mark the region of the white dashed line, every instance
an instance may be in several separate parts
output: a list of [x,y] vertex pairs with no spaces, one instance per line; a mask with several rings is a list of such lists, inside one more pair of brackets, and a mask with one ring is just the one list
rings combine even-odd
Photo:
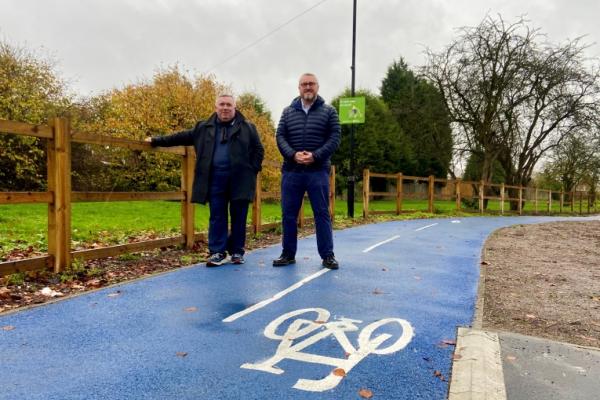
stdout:
[[324,268],[316,273],[305,278],[284,290],[267,299],[253,305],[237,313],[233,314],[226,318],[221,321],[225,322],[232,322],[265,306],[281,298],[291,292],[299,288],[308,282],[330,271],[330,269]]
[[434,223],[417,229],[415,229],[415,231],[419,231],[432,227],[436,225],[438,225],[438,223]]
[[384,241],[378,243],[369,247],[364,250],[363,249],[363,253],[366,253],[372,250],[377,247],[392,241],[400,237],[399,235],[396,235]]

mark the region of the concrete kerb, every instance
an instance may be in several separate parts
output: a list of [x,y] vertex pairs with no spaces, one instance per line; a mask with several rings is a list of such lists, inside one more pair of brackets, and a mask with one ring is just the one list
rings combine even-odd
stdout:
[[456,347],[453,359],[452,376],[449,389],[449,400],[506,400],[506,395],[499,338],[496,333],[467,328],[459,327],[457,336]]

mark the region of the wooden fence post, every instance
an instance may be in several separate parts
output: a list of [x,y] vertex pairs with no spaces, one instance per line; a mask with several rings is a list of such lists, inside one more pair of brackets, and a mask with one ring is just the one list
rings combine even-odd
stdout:
[[334,165],[332,165],[331,168],[329,179],[329,184],[330,190],[329,195],[330,217],[332,222],[334,222],[335,218],[335,191],[336,189],[335,184],[336,174],[336,170]]
[[535,188],[534,197],[535,195],[534,204],[534,213],[537,214],[538,214],[538,189],[536,186]]
[[403,190],[403,175],[401,172],[397,174],[396,183],[396,215],[400,215],[400,214],[402,210]]
[[574,211],[574,193],[572,190],[570,193],[570,208],[572,214]]
[[564,200],[564,192],[561,188],[560,195],[560,202],[559,211],[562,215],[563,212]]
[[582,214],[582,192],[579,192],[579,214]]
[[53,139],[48,140],[47,156],[48,176],[48,190],[53,196],[53,201],[48,204],[48,253],[52,256],[53,270],[57,273],[71,266],[70,246],[71,241],[71,137],[69,120],[62,118],[56,118],[50,123],[53,129]]
[[548,200],[547,209],[548,213],[551,213],[552,207],[552,190],[548,190]]
[[191,200],[192,196],[195,164],[195,152],[193,147],[187,146],[185,149],[185,154],[182,161],[182,170],[181,189],[184,193],[184,198],[182,201],[181,218],[181,230],[185,240],[185,246],[189,249],[193,248],[194,242],[195,226],[195,210],[194,205]]
[[363,218],[368,218],[369,214],[369,201],[370,183],[369,185],[370,176],[369,169],[364,169],[363,172]]
[[461,191],[460,186],[461,188],[461,179],[456,179],[455,182],[455,190],[456,204],[456,208],[457,210],[461,210]]
[[434,182],[435,177],[431,174],[428,178],[428,212],[433,214],[434,210]]
[[261,172],[258,172],[257,176],[256,185],[255,196],[252,208],[252,222],[253,232],[255,235],[261,232],[261,199],[262,195],[261,182]]
[[521,186],[519,186],[519,190],[518,209],[519,215],[522,215],[523,209],[522,211],[523,195],[523,187]]
[[299,212],[297,218],[297,225],[299,228],[303,228],[304,224],[304,212],[305,202],[303,197],[301,204]]
[[485,191],[484,193],[485,188],[484,181],[482,180],[480,181],[479,192],[479,205],[480,213],[483,214]]
[[501,208],[500,206],[501,215],[505,214],[504,213],[504,208],[505,190],[505,184],[503,183],[501,183],[500,194],[500,202]]

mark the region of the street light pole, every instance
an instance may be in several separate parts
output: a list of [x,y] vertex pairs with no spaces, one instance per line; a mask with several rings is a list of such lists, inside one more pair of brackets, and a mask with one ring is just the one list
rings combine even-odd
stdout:
[[[355,178],[354,173],[355,165],[354,146],[355,148],[354,137],[355,125],[353,122],[350,127],[350,172],[348,177],[347,194],[347,202],[348,216],[352,219],[354,216],[354,200]],[[357,0],[353,0],[353,25],[352,48],[352,61],[351,70],[352,74],[351,81],[351,97],[355,97],[355,59],[356,37],[356,18]]]

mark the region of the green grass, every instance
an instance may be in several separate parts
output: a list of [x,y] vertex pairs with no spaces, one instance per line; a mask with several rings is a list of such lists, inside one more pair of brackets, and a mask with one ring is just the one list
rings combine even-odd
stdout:
[[[127,242],[129,237],[162,237],[175,235],[180,232],[181,216],[181,206],[180,202],[160,201],[140,201],[136,202],[104,202],[72,203],[72,240],[75,247],[83,243],[119,244]],[[18,204],[16,205],[0,205],[0,258],[15,249],[26,249],[31,245],[35,251],[47,252],[47,204]],[[280,203],[262,202],[262,220],[264,224],[281,220]],[[421,217],[427,212],[428,205],[426,200],[407,200],[403,200],[403,211],[417,211],[412,215],[403,215],[402,218]],[[434,201],[434,214],[449,215],[468,215],[464,212],[456,211],[454,201]],[[206,231],[208,226],[208,206],[196,205],[195,222],[196,231]],[[387,201],[371,201],[369,210],[395,211],[395,200]],[[343,200],[336,200],[335,209],[336,221],[343,221],[347,214],[347,202]],[[496,213],[500,210],[500,201],[489,201],[487,212]],[[355,217],[362,216],[362,202],[355,202]],[[538,202],[538,210],[541,214],[546,212],[546,203]],[[525,212],[532,213],[535,205],[529,201],[525,207]],[[307,201],[304,214],[309,218],[313,213]],[[557,213],[559,209],[559,202],[553,202],[552,211]],[[569,213],[571,208],[564,206],[564,213]],[[509,211],[509,203],[505,202],[505,211]],[[580,210],[577,202],[575,212]],[[583,212],[588,210],[584,205]],[[250,224],[251,212],[248,217]]]

